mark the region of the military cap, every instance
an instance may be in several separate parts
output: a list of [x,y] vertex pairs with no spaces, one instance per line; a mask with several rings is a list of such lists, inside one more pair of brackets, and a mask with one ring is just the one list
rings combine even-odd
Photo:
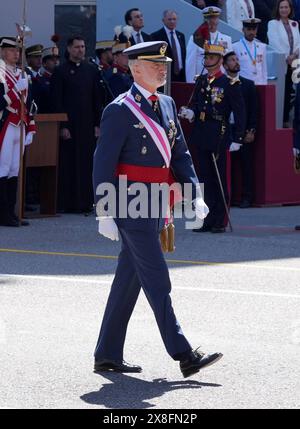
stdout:
[[123,53],[129,56],[129,60],[144,60],[154,62],[170,62],[173,60],[165,55],[167,50],[168,44],[163,41],[155,41],[151,42],[146,42],[135,45],[127,49]]
[[5,48],[20,47],[20,44],[17,38],[15,37],[1,37],[0,40],[0,48]]
[[213,6],[209,6],[211,7],[207,7],[202,10],[203,16],[204,18],[219,17],[221,14],[222,10],[220,8]]
[[225,49],[223,45],[219,44],[211,44],[210,42],[206,41],[204,44],[203,48],[204,50],[203,55],[219,55],[223,57],[225,53]]
[[112,40],[106,40],[102,41],[97,41],[96,44],[95,49],[96,51],[100,50],[101,51],[112,50],[113,47],[116,43],[116,41]]
[[59,50],[57,46],[52,46],[54,47],[45,48],[43,49],[42,54],[42,59],[44,59],[48,57],[59,57]]
[[125,50],[131,46],[131,44],[130,42],[122,43],[115,42],[112,48],[112,53],[115,54],[124,52]]
[[44,47],[40,44],[39,44],[28,47],[25,51],[26,57],[33,56],[42,56],[42,52]]
[[247,19],[242,21],[243,23],[243,27],[246,28],[257,28],[260,23],[261,23],[261,20],[257,18],[250,18],[252,19]]

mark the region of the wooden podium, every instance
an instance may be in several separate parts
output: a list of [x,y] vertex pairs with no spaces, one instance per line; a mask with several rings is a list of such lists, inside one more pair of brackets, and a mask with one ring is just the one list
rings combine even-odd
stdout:
[[57,196],[58,164],[59,158],[59,141],[60,123],[68,120],[67,115],[65,114],[39,114],[35,116],[35,120],[37,128],[37,132],[31,145],[26,148],[26,159],[25,164],[26,168],[40,168],[41,173],[40,190],[40,216],[56,216]]

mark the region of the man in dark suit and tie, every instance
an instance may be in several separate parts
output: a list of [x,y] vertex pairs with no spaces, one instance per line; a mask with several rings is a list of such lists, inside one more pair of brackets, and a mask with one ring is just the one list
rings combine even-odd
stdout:
[[[125,20],[126,24],[133,27],[133,32],[131,37],[129,40],[132,45],[134,45],[145,42],[148,42],[152,40],[150,35],[142,31],[144,27],[144,20],[143,13],[137,8],[132,8],[126,12],[125,16]],[[122,32],[119,38],[120,43],[126,43],[128,40],[126,36]]]
[[167,53],[168,57],[173,59],[172,65],[172,69],[171,80],[177,82],[185,82],[186,80],[185,72],[186,50],[186,43],[184,34],[176,30],[178,20],[178,16],[176,12],[172,10],[166,10],[163,14],[163,28],[151,34],[152,40],[160,41],[166,41],[168,44],[168,49]]

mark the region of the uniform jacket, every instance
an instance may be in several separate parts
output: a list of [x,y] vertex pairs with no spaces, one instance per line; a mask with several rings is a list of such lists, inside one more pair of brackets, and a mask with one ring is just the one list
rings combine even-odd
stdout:
[[[139,126],[139,121],[122,101],[127,93],[118,98],[105,109],[100,126],[100,136],[94,156],[94,163],[93,178],[95,197],[95,203],[99,201],[100,197],[96,195],[97,185],[104,183],[109,183],[116,186],[118,196],[119,188],[116,173],[119,162],[139,166],[164,168],[164,159],[147,131]],[[176,108],[173,99],[161,93],[159,100],[161,114],[161,125],[170,136],[172,120],[178,134],[174,133],[174,138],[169,139],[172,149],[171,167],[178,183],[192,183],[194,196],[196,199],[196,189],[198,182],[191,156],[188,150],[177,116]],[[121,219],[117,216],[116,221],[118,226],[131,229],[152,229],[157,231],[158,219]],[[131,91],[133,97],[138,97],[142,111],[159,124],[159,119],[149,103],[133,84]],[[128,204],[134,197],[128,195]],[[160,221],[162,227],[165,219],[161,217]]]
[[[242,31],[243,27],[243,20],[248,19],[250,18],[248,8],[245,0],[227,0],[226,2],[227,14],[227,23],[237,30]],[[250,8],[251,6],[252,16],[250,17],[254,18],[255,16],[255,12],[254,5],[252,0],[249,0]]]
[[[21,75],[21,70],[19,70],[19,74],[15,78],[1,67],[0,74],[0,150],[5,134],[7,128],[10,123],[16,126],[20,125],[21,100],[20,95],[14,88],[16,81]],[[33,118],[29,114],[31,104],[31,100],[30,93],[26,90],[25,97],[25,101],[26,105],[25,110],[25,115],[26,133],[36,131],[35,124]]]
[[[245,134],[246,124],[246,111],[240,82],[233,83],[226,75],[223,74],[217,78],[209,85],[207,76],[203,76],[198,79],[196,88],[192,103],[192,108],[195,114],[194,128],[191,137],[191,144],[195,144],[202,150],[218,153],[221,148],[227,147],[230,143],[230,131],[229,122],[232,111],[235,119],[236,137],[236,142],[241,144]],[[205,111],[205,118],[201,121],[201,113]],[[222,126],[224,127],[222,136]]]
[[[254,81],[256,85],[267,85],[268,81],[267,58],[267,45],[255,39],[255,41],[251,43],[246,41],[244,38],[233,44],[233,49],[237,56],[238,56],[241,68],[241,76]],[[245,40],[246,46],[248,46],[252,59],[246,49],[242,40]],[[255,48],[256,50],[256,63],[254,66],[253,61],[255,57]]]
[[297,85],[296,94],[295,105],[295,109],[294,126],[293,124],[294,132],[294,147],[300,150],[300,83],[298,83]]
[[128,70],[123,69],[117,65],[114,65],[104,73],[105,78],[114,97],[115,98],[121,94],[129,90],[132,85],[133,81],[132,77]]

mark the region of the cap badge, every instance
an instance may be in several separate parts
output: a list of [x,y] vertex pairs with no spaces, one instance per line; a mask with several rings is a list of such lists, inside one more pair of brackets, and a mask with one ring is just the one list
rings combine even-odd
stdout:
[[163,56],[165,56],[165,54],[167,50],[167,45],[163,45],[160,49],[160,54]]

